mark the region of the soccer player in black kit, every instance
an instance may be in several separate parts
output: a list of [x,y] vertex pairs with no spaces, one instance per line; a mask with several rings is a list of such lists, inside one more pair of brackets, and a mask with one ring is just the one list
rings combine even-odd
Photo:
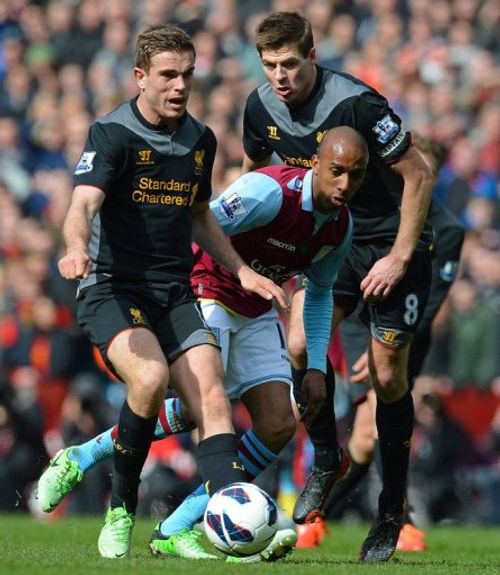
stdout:
[[[369,381],[367,354],[368,332],[353,313],[340,327],[341,338],[351,376],[350,380],[357,385],[350,385],[349,394],[353,403],[357,406],[348,446],[349,455],[351,460],[351,469],[349,474],[333,486],[324,509],[326,515],[331,505],[345,504],[345,499],[359,484],[368,472],[375,453],[376,443],[376,431],[373,419],[373,392],[369,391]],[[445,207],[432,200],[427,217],[433,228],[432,263],[432,277],[429,296],[426,307],[411,346],[408,365],[408,382],[411,389],[423,366],[431,341],[431,330],[433,321],[448,293],[457,275],[461,250],[465,232],[459,220]],[[444,159],[444,151],[436,142],[417,134],[414,138],[415,146],[431,169],[435,181]],[[426,549],[425,532],[415,527],[408,519],[403,526],[397,544],[397,549],[401,551],[421,551]]]
[[[195,65],[195,51],[189,35],[174,25],[158,25],[138,35],[134,73],[140,95],[93,123],[75,174],[75,187],[63,228],[66,252],[59,262],[59,271],[66,279],[78,279],[78,321],[109,366],[127,386],[127,398],[121,410],[115,444],[111,503],[97,544],[102,557],[120,558],[129,556],[141,470],[149,450],[159,413],[169,382],[186,404],[199,430],[198,466],[209,494],[229,483],[244,480],[244,469],[238,459],[230,406],[224,390],[222,360],[213,334],[206,325],[190,287],[189,277],[193,264],[192,239],[237,276],[243,287],[268,299],[275,297],[286,307],[283,290],[248,267],[231,246],[208,207],[216,142],[213,132],[185,111]],[[72,464],[67,457],[50,462],[57,480],[57,470]]]
[[[405,513],[405,495],[413,421],[413,404],[406,377],[410,343],[422,317],[427,300],[431,276],[430,246],[432,234],[425,221],[431,195],[432,179],[430,171],[412,145],[411,134],[403,129],[399,118],[382,95],[354,77],[317,67],[310,23],[297,12],[279,12],[266,17],[256,28],[256,44],[268,82],[252,92],[247,101],[244,118],[244,172],[269,164],[273,151],[288,165],[308,165],[325,130],[340,125],[349,125],[362,134],[368,143],[370,159],[365,180],[351,204],[354,226],[353,247],[334,287],[336,326],[363,301],[362,317],[370,331],[369,356],[370,379],[377,396],[376,420],[380,446],[383,480],[377,515],[360,552],[361,561],[385,562],[393,555]],[[297,380],[297,401],[304,409],[303,418],[315,448],[315,458],[312,473],[295,506],[293,519],[298,523],[310,522],[321,515],[328,492],[342,476],[346,456],[337,444],[333,406],[333,381],[330,376],[326,391],[310,385],[311,379],[306,378],[301,386],[305,363],[305,347],[302,323],[302,292],[297,292],[293,300],[289,337],[289,349]]]

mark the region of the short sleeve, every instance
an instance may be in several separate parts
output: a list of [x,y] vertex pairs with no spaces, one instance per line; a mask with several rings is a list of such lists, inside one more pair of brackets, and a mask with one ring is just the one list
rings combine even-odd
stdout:
[[366,139],[371,153],[375,153],[384,163],[391,164],[397,162],[407,151],[411,144],[411,134],[403,129],[400,117],[393,111],[384,97],[374,92],[364,92],[352,101],[352,111],[355,122],[353,127],[359,131]]
[[97,123],[90,126],[89,133],[82,154],[74,171],[74,185],[89,185],[94,186],[106,192],[108,190],[111,183],[117,176],[122,169],[123,157],[121,153],[121,145],[116,135],[112,138],[109,128],[109,124],[103,124]]
[[257,91],[253,91],[247,100],[244,112],[243,125],[243,147],[246,154],[253,161],[258,162],[272,155],[273,151],[268,145],[266,140],[258,126],[256,119],[263,117],[257,108],[262,105],[259,99]]

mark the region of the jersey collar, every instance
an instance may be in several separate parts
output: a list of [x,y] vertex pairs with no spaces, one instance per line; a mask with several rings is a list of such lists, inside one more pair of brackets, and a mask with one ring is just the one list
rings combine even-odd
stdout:
[[316,65],[316,79],[315,84],[312,90],[308,96],[305,100],[289,108],[291,116],[294,117],[298,114],[300,117],[300,112],[306,107],[308,106],[311,101],[315,98],[321,86],[322,86],[323,74],[322,68]]
[[302,209],[305,211],[312,212],[314,211],[312,189],[312,180],[313,170],[311,169],[306,172],[303,180],[302,193]]
[[[150,130],[163,133],[166,131],[165,126],[149,123],[143,116],[140,112],[138,108],[137,103],[138,96],[137,96],[131,100],[130,103],[133,113],[140,123],[142,124]],[[179,118],[177,127],[175,132],[178,132],[181,127],[185,122],[188,116],[186,111],[181,118]]]
[[306,172],[303,180],[302,193],[302,210],[305,211],[314,213],[315,218],[319,226],[326,221],[332,221],[338,218],[340,210],[335,210],[328,214],[323,214],[314,210],[312,188],[313,172],[312,168]]

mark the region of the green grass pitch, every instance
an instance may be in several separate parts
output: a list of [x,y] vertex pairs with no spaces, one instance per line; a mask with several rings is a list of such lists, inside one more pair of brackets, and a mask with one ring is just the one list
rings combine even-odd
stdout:
[[357,552],[369,526],[354,526],[330,523],[330,533],[319,548],[308,550],[297,550],[282,562],[235,565],[212,561],[197,562],[154,557],[149,553],[147,544],[153,525],[153,520],[138,520],[134,532],[131,560],[106,560],[99,557],[96,544],[102,518],[63,518],[56,521],[41,521],[26,515],[0,515],[0,575],[7,575],[161,575],[217,575],[222,574],[327,575],[388,574],[403,575],[500,575],[500,528],[436,527],[427,532],[428,552],[409,554],[397,553],[389,563],[380,565],[360,564],[357,560]]

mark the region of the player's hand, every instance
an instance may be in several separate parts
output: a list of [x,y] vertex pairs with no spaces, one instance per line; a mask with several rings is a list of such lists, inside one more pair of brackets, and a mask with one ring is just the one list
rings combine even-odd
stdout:
[[359,357],[353,365],[351,369],[355,372],[349,379],[350,383],[357,384],[369,383],[368,351],[366,351]]
[[275,298],[279,304],[286,312],[290,311],[290,304],[283,289],[277,285],[270,279],[265,277],[251,269],[249,266],[243,266],[239,271],[238,276],[242,287],[246,290],[255,293],[268,300]]
[[301,390],[303,409],[301,413],[301,420],[307,428],[313,423],[324,404],[327,396],[326,389],[325,374],[318,370],[314,369],[308,369],[304,377]]
[[92,262],[86,249],[82,248],[74,248],[67,251],[66,255],[61,258],[58,263],[58,266],[61,276],[67,279],[83,279],[87,278],[91,270]]
[[398,257],[394,254],[389,253],[388,255],[378,260],[372,267],[366,276],[361,282],[360,287],[363,293],[363,297],[365,301],[370,301],[381,300],[387,297],[395,287],[401,280],[406,272],[407,266],[407,262]]

